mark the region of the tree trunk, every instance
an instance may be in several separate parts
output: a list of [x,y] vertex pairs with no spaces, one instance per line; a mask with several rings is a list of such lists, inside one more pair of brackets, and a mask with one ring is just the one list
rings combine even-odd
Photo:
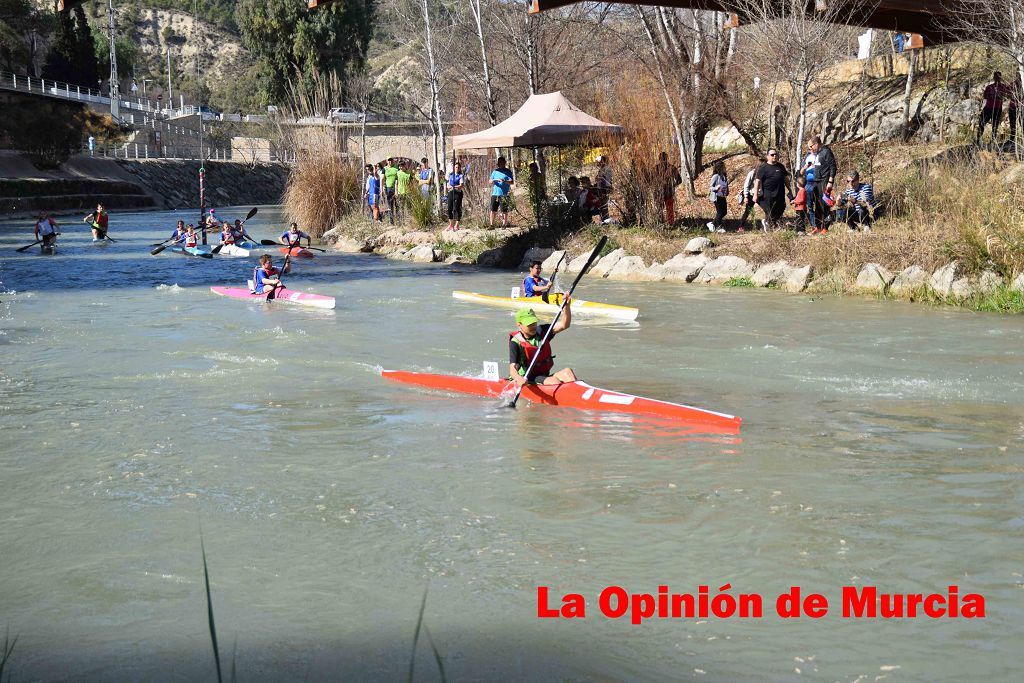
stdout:
[[428,0],[422,0],[422,9],[424,21],[425,38],[428,60],[428,68],[431,103],[430,119],[433,136],[433,141],[436,170],[434,174],[434,183],[438,207],[440,211],[441,193],[441,166],[446,160],[444,133],[441,115],[438,72],[435,60],[433,40]]
[[911,116],[910,112],[911,108],[912,90],[917,60],[918,50],[913,48],[909,53],[903,108],[903,122],[905,130],[909,130],[911,122]]
[[799,98],[799,111],[798,118],[797,135],[794,152],[794,159],[793,170],[800,168],[800,158],[803,147],[803,140],[805,129],[807,107],[808,93],[809,86],[806,79],[798,84]]
[[490,73],[488,52],[486,46],[482,23],[482,15],[481,0],[469,0],[470,5],[475,21],[481,53],[483,82],[485,91],[486,104],[485,104],[489,121],[492,127],[497,124],[496,106],[493,93]]
[[536,48],[533,37],[532,28],[532,16],[524,12],[526,35],[526,61],[529,93],[532,97],[537,91],[536,56]]

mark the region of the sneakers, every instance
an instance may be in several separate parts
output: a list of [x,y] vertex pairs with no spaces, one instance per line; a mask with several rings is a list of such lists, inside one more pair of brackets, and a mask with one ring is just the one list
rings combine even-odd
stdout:
[[719,227],[716,232],[722,234],[723,234],[727,231],[723,228],[725,227]]
[[706,226],[710,233],[711,232],[715,232],[714,222],[707,222]]
[[737,231],[737,233],[744,233],[745,231],[746,230],[742,227],[739,227]]
[[768,232],[768,224],[766,220],[762,219],[761,221],[762,231],[766,233]]

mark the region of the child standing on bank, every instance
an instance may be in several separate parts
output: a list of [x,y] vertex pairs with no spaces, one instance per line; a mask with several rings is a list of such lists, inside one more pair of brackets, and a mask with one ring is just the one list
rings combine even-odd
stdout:
[[796,232],[799,235],[804,235],[807,215],[807,195],[806,186],[807,182],[805,177],[802,175],[797,177],[797,184],[799,188],[792,202],[797,215]]

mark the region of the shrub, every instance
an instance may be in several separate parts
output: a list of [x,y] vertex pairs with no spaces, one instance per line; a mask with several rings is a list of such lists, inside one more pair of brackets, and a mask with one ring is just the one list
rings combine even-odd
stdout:
[[290,219],[295,221],[313,236],[318,238],[345,216],[360,209],[362,188],[360,171],[356,166],[334,154],[312,151],[299,157],[289,177],[284,194],[284,204]]

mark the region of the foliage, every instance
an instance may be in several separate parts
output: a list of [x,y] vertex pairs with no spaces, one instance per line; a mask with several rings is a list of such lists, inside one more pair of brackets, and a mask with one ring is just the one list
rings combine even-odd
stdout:
[[437,223],[438,217],[434,210],[434,203],[432,197],[424,197],[415,187],[411,187],[408,195],[406,195],[409,209],[408,213],[417,227],[422,230],[429,230]]
[[362,185],[360,169],[332,152],[325,146],[314,147],[299,156],[297,162],[288,179],[283,202],[290,217],[314,237],[319,237],[346,215],[360,209]]
[[96,59],[94,39],[82,6],[78,5],[74,10],[72,19],[72,13],[62,13],[59,17],[54,41],[43,69],[43,77],[89,88],[96,88],[99,81],[99,69]]
[[[139,57],[137,44],[126,35],[117,35],[115,42],[117,57],[118,70],[120,74],[128,74],[132,73]],[[107,33],[102,31],[96,31],[94,35],[94,51],[98,72],[105,75],[109,73],[110,69],[109,40]]]
[[235,0],[134,0],[135,7],[149,7],[168,10],[175,10],[189,15],[196,13],[200,19],[215,25],[229,32],[236,33],[238,29],[234,16]]
[[47,13],[36,10],[29,0],[0,0],[0,64],[6,70],[22,72],[22,66],[27,66],[31,56],[27,36],[34,31],[46,33],[53,25]]
[[265,103],[282,103],[287,99],[290,81],[295,73],[309,85],[318,73],[344,73],[352,66],[359,66],[363,63],[372,29],[372,5],[354,0],[332,3],[313,12],[307,12],[304,0],[240,0],[235,15],[245,46],[256,60],[261,86],[261,95]]

